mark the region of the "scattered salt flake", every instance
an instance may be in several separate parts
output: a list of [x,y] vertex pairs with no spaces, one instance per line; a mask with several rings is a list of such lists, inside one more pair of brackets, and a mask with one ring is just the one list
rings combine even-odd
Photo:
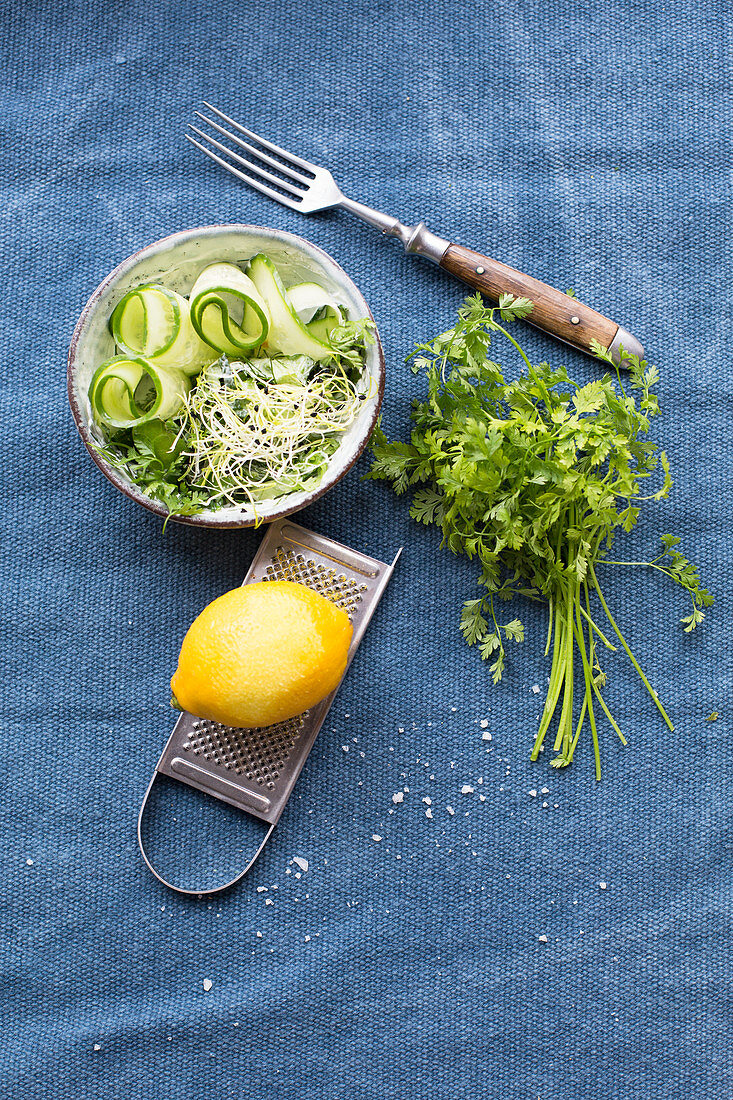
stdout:
[[432,804],[432,799],[428,796],[422,798],[423,803],[427,805],[427,806],[431,806]]
[[491,742],[492,740],[492,736],[490,733],[486,732],[482,735],[482,740],[486,742]]
[[208,977],[203,980],[203,988],[205,992],[209,992],[212,988],[213,983]]
[[546,943],[548,942],[548,938],[547,936],[543,934],[538,937],[539,942],[542,943]]
[[404,733],[405,731],[404,727],[398,727],[398,732],[400,733]]
[[531,687],[532,693],[536,695],[540,693],[540,689],[539,685],[535,684]]
[[307,934],[304,938],[304,942],[307,943],[311,941],[311,937],[308,935]]
[[431,808],[427,808],[425,812],[427,818],[432,819],[433,817],[433,813]]
[[462,794],[467,794],[474,793],[474,787],[467,784],[462,786],[461,791]]
[[485,719],[485,718],[480,720],[479,724],[480,728],[485,729],[488,727],[489,723],[488,719]]
[[479,795],[479,799],[481,802],[485,802],[486,801],[486,797],[482,794]]
[[451,806],[447,806],[446,809],[447,813],[451,816],[454,816],[455,812],[454,808]]
[[304,858],[300,857],[294,857],[293,862],[299,867],[302,872],[307,872],[309,868],[308,860]]
[[543,808],[549,808],[549,803],[546,801],[545,800],[542,804]]
[[34,866],[34,860],[30,858],[29,857],[26,861],[27,866]]
[[534,789],[533,789],[529,791],[529,796],[533,798],[537,797],[537,793],[539,793]]
[[372,840],[375,842],[379,842],[383,839],[381,835],[375,834],[372,835]]
[[457,709],[454,705],[453,707],[450,708],[452,713],[455,713]]
[[347,745],[342,745],[342,750],[344,753],[348,753],[349,751],[349,746]]
[[274,900],[270,898],[266,899],[265,900],[265,904],[266,906],[270,906],[274,905]]
[[599,881],[599,889],[602,890],[606,890],[607,888],[607,884],[605,881],[601,881],[600,883]]
[[257,938],[262,938],[262,933],[261,931],[257,931],[255,934]]
[[259,886],[256,888],[256,892],[260,893],[267,892],[268,887],[264,886]]
[[544,795],[548,794],[550,793],[548,788],[547,787],[543,787],[540,792]]
[[98,1052],[101,1050],[101,1046],[98,1042],[93,1045],[93,1051]]
[[392,800],[394,804],[398,804],[404,802],[404,795],[402,791],[396,792],[392,795]]

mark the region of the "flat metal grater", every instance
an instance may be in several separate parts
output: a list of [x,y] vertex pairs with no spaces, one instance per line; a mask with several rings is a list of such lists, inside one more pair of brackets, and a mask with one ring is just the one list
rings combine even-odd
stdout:
[[[333,701],[336,690],[315,707],[290,720],[263,729],[235,729],[185,713],[180,716],[158,762],[140,808],[138,820],[138,842],[145,863],[160,882],[179,893],[200,896],[221,892],[241,880],[253,865],[273,832]],[[184,889],[165,880],[152,864],[143,844],[143,822],[146,806],[157,779],[162,775],[176,779],[237,808],[270,826],[247,866],[232,879],[211,889]],[[242,584],[283,579],[307,585],[346,611],[354,627],[347,663],[347,670],[402,551],[388,565],[284,519],[271,525]]]

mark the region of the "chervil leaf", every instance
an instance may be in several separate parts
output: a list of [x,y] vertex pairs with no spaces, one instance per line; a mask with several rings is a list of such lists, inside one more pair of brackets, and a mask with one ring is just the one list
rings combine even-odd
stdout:
[[523,625],[519,619],[514,619],[509,623],[504,625],[503,629],[507,638],[515,641],[516,642],[524,642],[524,629]]
[[588,413],[598,411],[603,405],[605,401],[605,396],[603,383],[598,380],[586,385],[575,392],[572,399],[574,406],[579,413]]
[[497,650],[502,648],[501,641],[496,633],[490,633],[484,635],[479,642],[479,650],[482,659],[486,660]]
[[410,511],[412,518],[426,525],[439,522],[444,499],[443,495],[428,488],[416,490],[413,496]]
[[483,599],[475,599],[464,602],[460,620],[460,629],[469,646],[474,644],[487,632],[487,620],[482,616]]

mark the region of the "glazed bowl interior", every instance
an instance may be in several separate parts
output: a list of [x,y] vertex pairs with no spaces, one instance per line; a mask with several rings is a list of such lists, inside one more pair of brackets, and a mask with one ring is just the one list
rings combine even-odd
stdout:
[[[330,292],[352,319],[371,317],[368,306],[354,283],[328,254],[296,235],[261,227],[242,225],[221,225],[185,231],[156,242],[123,262],[101,283],[88,302],[76,326],[69,353],[68,382],[69,399],[78,430],[95,463],[115,486],[146,508],[162,516],[168,515],[165,506],[145,495],[124,473],[109,464],[94,446],[103,440],[92,414],[88,396],[90,382],[96,368],[116,351],[108,326],[108,320],[117,303],[132,288],[142,283],[158,282],[186,296],[201,271],[215,260],[243,264],[260,251],[272,259],[287,286],[303,281],[317,282]],[[257,503],[256,512],[245,506],[202,512],[193,516],[171,517],[182,523],[212,527],[242,527],[270,521],[296,511],[322,495],[344,475],[365,448],[378,415],[384,387],[384,361],[378,334],[374,345],[367,349],[365,369],[358,387],[366,396],[355,419],[347,429],[318,487]]]

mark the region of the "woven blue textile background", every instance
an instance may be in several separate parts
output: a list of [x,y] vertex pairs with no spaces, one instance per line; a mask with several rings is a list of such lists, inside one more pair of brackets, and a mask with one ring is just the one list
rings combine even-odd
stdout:
[[[275,1],[46,3],[3,4],[1,121],[4,143],[0,223],[3,463],[1,934],[4,1094],[29,1098],[285,1097],[306,1100],[429,1096],[435,1100],[663,1100],[733,1096],[731,745],[731,33],[722,5],[611,0],[605,5],[496,0],[495,4]],[[678,532],[718,598],[702,630],[683,635],[684,598],[653,576],[609,571],[607,593],[678,728],[669,736],[622,653],[609,660],[609,694],[630,746],[603,735],[604,780],[596,786],[587,744],[564,774],[527,760],[539,705],[531,685],[546,683],[543,615],[521,607],[529,637],[499,689],[456,631],[459,603],[474,592],[473,567],[438,550],[434,532],[418,529],[385,486],[362,481],[367,459],[299,521],[385,560],[404,544],[404,555],[269,848],[246,883],[215,901],[184,900],[156,884],[137,854],[135,812],[172,721],[167,686],[184,630],[205,603],[242,580],[261,534],[168,528],[116,492],[91,464],[76,434],[65,398],[65,355],[76,318],[100,278],[136,249],[180,228],[242,220],[300,232],[331,253],[362,288],[378,322],[389,367],[383,417],[389,434],[402,435],[417,382],[401,363],[414,343],[448,327],[464,292],[457,283],[341,214],[303,219],[240,186],[185,144],[181,132],[203,97],[332,169],[348,193],[575,291],[640,336],[661,371],[663,412],[653,430],[671,457],[676,487],[626,541],[627,556],[648,555],[662,531]],[[238,857],[237,816],[213,803],[214,825],[181,793],[166,827],[178,861],[225,871]],[[592,378],[593,364],[522,326],[529,353],[566,362],[577,377]]]

